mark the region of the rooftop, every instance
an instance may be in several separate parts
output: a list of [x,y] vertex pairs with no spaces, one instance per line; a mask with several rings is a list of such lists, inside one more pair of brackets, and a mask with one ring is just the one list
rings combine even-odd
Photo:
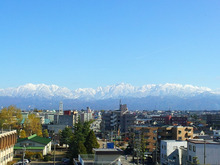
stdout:
[[26,138],[20,138],[16,141],[19,142],[21,142],[27,140],[28,140],[39,143],[47,145],[45,144],[48,144],[51,140],[52,139],[37,136],[36,134],[33,135]]

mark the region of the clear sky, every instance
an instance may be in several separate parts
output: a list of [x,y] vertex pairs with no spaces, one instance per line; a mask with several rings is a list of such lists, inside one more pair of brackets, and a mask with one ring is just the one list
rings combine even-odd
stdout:
[[42,83],[49,85],[54,84],[72,89],[103,86],[117,84],[122,82],[131,84],[135,86],[141,86],[145,84],[154,84],[175,83],[209,87],[213,89],[220,88],[220,0],[214,0],[128,0],[24,0],[20,1],[16,0],[0,0],[0,73],[1,77],[0,88],[15,87],[29,83],[39,84]]

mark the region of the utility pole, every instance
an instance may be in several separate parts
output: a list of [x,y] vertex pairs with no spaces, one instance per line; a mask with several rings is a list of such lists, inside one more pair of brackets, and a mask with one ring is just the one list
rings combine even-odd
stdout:
[[204,138],[204,165],[206,165],[206,140]]
[[25,153],[26,149],[24,144],[23,148],[23,152],[22,163],[24,165],[24,161]]

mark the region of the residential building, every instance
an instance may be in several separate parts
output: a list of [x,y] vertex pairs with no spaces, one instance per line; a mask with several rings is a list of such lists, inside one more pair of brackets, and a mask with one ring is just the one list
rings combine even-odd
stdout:
[[154,152],[156,148],[158,135],[157,136],[158,127],[141,126],[135,126],[131,129],[132,130],[130,131],[135,133],[135,139],[140,140],[141,138],[141,134],[143,135],[146,142],[146,152],[150,152],[150,153]]
[[46,155],[51,152],[51,139],[37,136],[36,134],[33,135],[26,138],[21,138],[17,140],[17,142],[14,147],[15,154],[23,154],[24,150],[34,152],[40,152],[44,155]]
[[162,126],[164,127],[159,127],[158,130],[158,135],[159,135],[161,140],[182,140],[193,139],[193,127],[185,126]]
[[133,112],[128,111],[127,105],[125,104],[120,104],[120,108],[119,110],[111,111],[105,111],[102,115],[102,119],[101,126],[102,132],[110,131],[121,132],[123,133],[128,132],[129,128],[134,125],[137,117],[135,113]]
[[162,140],[160,144],[160,159],[161,165],[170,165],[168,164],[177,165],[182,165],[186,163],[187,153],[186,146],[187,148],[187,141],[168,140]]
[[93,116],[92,110],[88,107],[87,106],[87,110],[80,113],[80,121],[83,123],[94,119]]
[[16,130],[12,130],[14,131],[2,131],[0,134],[0,164],[3,165],[7,165],[7,163],[13,160],[13,155],[14,149],[13,149],[15,144],[17,140],[17,134]]
[[189,141],[188,139],[187,150],[187,159],[188,163],[194,163],[198,162],[200,164],[205,164],[216,165],[220,164],[220,155],[219,157],[220,149],[220,143],[212,140],[194,139],[190,139]]
[[186,126],[187,124],[187,117],[183,116],[173,116],[169,115],[165,116],[158,115],[160,116],[156,115],[158,116],[152,116],[152,122],[156,122],[159,125],[177,125]]

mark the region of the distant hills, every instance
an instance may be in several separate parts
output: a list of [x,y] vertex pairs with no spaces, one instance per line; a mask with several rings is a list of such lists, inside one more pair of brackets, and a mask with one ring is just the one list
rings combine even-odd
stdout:
[[99,87],[95,89],[91,88],[81,88],[73,90],[55,85],[35,84],[28,84],[14,88],[0,89],[0,105],[1,107],[13,104],[22,109],[31,109],[35,108],[42,109],[58,109],[60,101],[63,101],[64,109],[84,109],[89,106],[93,109],[118,109],[119,99],[122,99],[122,103],[127,104],[130,110],[150,110],[154,109],[167,110],[169,109],[174,110],[220,110],[220,91],[211,89],[206,87],[199,87],[190,85],[172,84],[163,84],[155,85],[157,84],[144,85],[140,87],[135,87],[129,84],[122,83],[120,84],[103,87]]

